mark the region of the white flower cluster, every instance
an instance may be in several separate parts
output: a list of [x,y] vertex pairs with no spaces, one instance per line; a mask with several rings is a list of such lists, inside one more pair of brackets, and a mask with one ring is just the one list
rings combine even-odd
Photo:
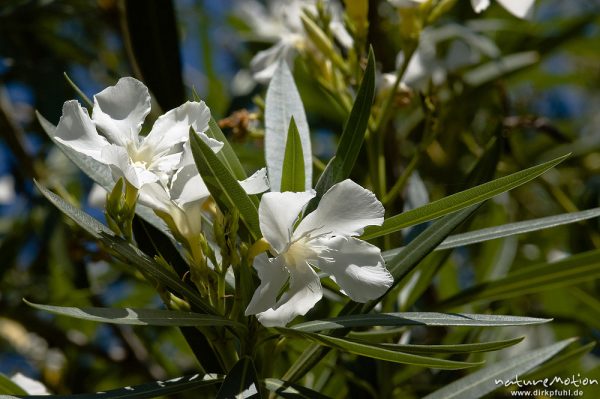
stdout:
[[[372,193],[348,179],[332,186],[323,196],[317,208],[298,223],[299,215],[316,193],[310,187],[304,192],[270,192],[263,195],[259,207],[260,228],[272,257],[261,252],[252,263],[262,281],[246,310],[246,315],[256,315],[265,326],[282,326],[311,309],[322,296],[321,284],[315,269],[330,275],[346,294],[355,301],[363,302],[378,298],[392,285],[393,280],[386,268],[379,248],[356,238],[367,225],[380,225],[383,221],[384,208]],[[150,111],[150,96],[147,88],[138,80],[129,77],[120,79],[117,84],[95,95],[92,116],[75,100],[65,102],[62,116],[53,134],[54,139],[75,151],[110,167],[114,180],[124,178],[128,184],[138,190],[139,202],[151,208],[163,219],[169,218],[169,226],[179,238],[189,239],[202,234],[203,203],[211,196],[197,169],[188,143],[190,126],[213,151],[218,152],[224,144],[206,135],[211,117],[208,107],[202,102],[188,102],[159,117],[147,135],[141,135],[143,122]],[[269,189],[263,170],[241,183],[248,193],[260,193]],[[279,294],[289,279],[289,289],[278,299]]]

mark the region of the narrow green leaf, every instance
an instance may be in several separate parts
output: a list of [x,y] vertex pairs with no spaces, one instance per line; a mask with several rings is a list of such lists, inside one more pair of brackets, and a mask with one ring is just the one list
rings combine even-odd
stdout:
[[273,191],[280,191],[280,184],[282,177],[283,158],[285,153],[287,135],[289,120],[293,117],[297,126],[303,151],[305,174],[305,190],[312,189],[312,154],[310,134],[303,104],[291,73],[285,61],[281,59],[269,84],[265,101],[265,158],[269,177]]
[[350,340],[314,333],[302,332],[297,330],[285,328],[277,328],[278,331],[285,335],[303,339],[307,339],[320,345],[362,356],[393,362],[399,363],[439,369],[461,369],[481,365],[481,363],[474,363],[454,361],[400,352],[382,347],[373,345],[369,343],[363,343],[356,340]]
[[32,303],[24,299],[24,302],[35,308],[56,314],[74,318],[98,322],[129,325],[175,326],[179,327],[188,326],[229,326],[243,329],[246,327],[240,323],[230,320],[218,315],[212,315],[189,312],[155,309],[123,308],[106,308],[94,307],[84,308],[55,306]]
[[600,277],[600,250],[593,250],[566,258],[560,261],[552,263],[543,263],[525,268],[509,273],[506,277],[496,280],[482,283],[462,291],[451,297],[442,301],[439,305],[440,308],[449,308],[476,301],[506,298],[572,285]]
[[240,217],[248,229],[255,240],[261,236],[258,219],[258,213],[256,205],[241,186],[238,181],[219,159],[210,147],[200,139],[196,133],[190,127],[190,143],[193,155],[197,168],[214,199],[223,211],[238,209]]
[[[443,241],[435,250],[444,250],[473,244],[514,235],[537,231],[577,222],[593,218],[600,216],[600,208],[594,208],[588,210],[563,214],[531,220],[502,225],[450,236]],[[402,251],[402,247],[381,253],[385,261],[389,260]]]
[[100,240],[106,245],[108,249],[112,250],[114,255],[123,259],[135,266],[143,273],[155,279],[167,287],[180,294],[185,296],[190,302],[204,312],[211,314],[217,314],[216,310],[211,306],[196,292],[181,281],[178,276],[163,267],[138,249],[122,239],[115,237],[111,231],[101,223],[86,213],[68,203],[63,199],[36,182],[35,183],[38,189],[45,197],[63,213],[71,219],[95,238]]
[[375,80],[375,60],[372,48],[370,48],[367,66],[351,110],[348,118],[345,123],[336,154],[330,161],[325,169],[319,178],[315,188],[316,192],[316,198],[309,203],[306,213],[308,213],[316,208],[319,200],[332,185],[349,177],[361,149],[367,129],[372,104],[374,96]]
[[236,363],[226,376],[216,397],[216,399],[228,399],[232,398],[241,399],[257,399],[261,398],[260,387],[256,370],[252,360],[250,357],[243,357]]
[[[448,345],[425,345],[403,344],[391,344],[387,343],[373,344],[372,345],[383,348],[397,351],[405,353],[409,353],[422,355],[443,354],[468,354],[473,353],[495,351],[512,346],[522,341],[525,337],[520,337],[512,339],[498,341],[494,341],[479,343],[460,344]],[[348,339],[354,341],[361,342],[360,340],[354,339]]]
[[[59,395],[52,395],[51,397],[57,399],[130,399],[155,398],[208,387],[222,382],[224,378],[211,374],[207,374],[203,376],[196,374],[195,375],[175,378],[164,381],[158,381],[134,386],[130,386],[106,391],[87,394]],[[49,396],[35,395],[31,395],[26,398],[31,398],[40,399],[49,398]]]
[[551,319],[513,316],[480,314],[454,313],[418,312],[405,312],[400,313],[358,314],[320,320],[315,320],[294,325],[291,329],[307,332],[311,332],[349,328],[357,328],[377,326],[441,326],[445,327],[454,326],[477,327],[492,327],[539,324],[551,321]]
[[285,399],[331,399],[331,398],[311,389],[286,381],[273,378],[268,378],[264,380],[265,387],[270,391]]
[[246,172],[233,149],[231,145],[215,120],[211,117],[209,124],[209,129],[205,132],[208,136],[217,140],[223,143],[223,147],[217,154],[217,156],[230,171],[237,180],[244,180],[247,176]]
[[532,369],[557,354],[567,346],[572,343],[575,339],[568,339],[546,347],[532,351],[526,353],[515,357],[511,357],[477,371],[467,376],[453,382],[425,397],[424,399],[478,399],[500,387],[502,384],[498,382],[514,379],[516,375],[521,375]]
[[569,154],[541,164],[466,190],[443,198],[423,206],[386,219],[381,226],[377,226],[367,227],[361,239],[368,240],[398,231],[405,227],[414,225],[431,220],[481,202],[526,183],[537,177],[566,159]]
[[0,395],[27,395],[27,392],[25,391],[8,377],[1,373],[0,374]]
[[283,163],[280,190],[283,192],[288,191],[297,192],[301,192],[305,191],[305,175],[302,145],[297,127],[293,117],[290,120],[290,121],[285,149],[285,153]]

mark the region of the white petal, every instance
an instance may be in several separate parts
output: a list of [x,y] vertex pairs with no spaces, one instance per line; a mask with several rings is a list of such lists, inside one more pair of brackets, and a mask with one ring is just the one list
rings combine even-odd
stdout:
[[76,151],[91,157],[96,160],[101,161],[101,149],[105,146],[109,144],[105,138],[99,135],[95,127],[86,110],[75,100],[64,102],[63,109],[63,113],[57,126],[53,133],[53,138]]
[[262,193],[269,190],[270,187],[266,168],[262,168],[246,179],[242,181],[238,181],[247,194],[257,194]]
[[264,252],[254,258],[253,266],[256,270],[261,281],[260,285],[256,290],[248,306],[245,311],[246,316],[263,312],[275,306],[277,300],[277,296],[289,277],[289,273],[285,268],[280,257],[270,259]]
[[30,378],[20,373],[17,373],[11,377],[10,380],[20,387],[29,395],[50,395],[45,385],[38,381]]
[[210,120],[210,111],[204,102],[188,102],[174,109],[159,117],[154,124],[152,129],[143,142],[142,148],[147,147],[152,148],[153,154],[162,154],[171,151],[173,147],[188,140],[189,134],[189,128],[192,126],[197,133],[204,133],[208,128],[208,124]]
[[294,233],[294,237],[298,237],[304,233],[312,231],[312,235],[331,233],[335,235],[353,236],[362,234],[364,227],[371,225],[382,225],[384,218],[384,207],[372,192],[347,179],[332,186],[323,196],[317,208],[303,219]]
[[165,188],[160,184],[160,183],[156,182],[143,185],[139,191],[139,195],[138,199],[139,203],[148,207],[154,210],[157,210],[169,213],[169,210],[171,206],[171,203],[169,195]]
[[490,6],[490,0],[471,0],[471,4],[473,9],[476,13],[480,13],[486,9]]
[[143,122],[147,114],[150,112],[151,106],[150,96],[147,88],[142,82],[130,77],[126,77],[120,79],[115,86],[108,87],[94,96],[94,104],[92,117],[97,126],[101,131],[112,143],[125,146],[128,141],[137,142],[137,138]]
[[250,63],[250,67],[254,78],[257,82],[264,84],[268,83],[271,79],[277,67],[278,61],[285,58],[285,57],[294,47],[290,48],[290,44],[283,40],[280,40],[268,49],[260,51],[254,56]]
[[331,238],[318,240],[320,244],[328,247],[319,260],[319,267],[322,271],[332,275],[343,290],[353,300],[359,302],[365,302],[379,297],[385,293],[393,283],[393,278],[386,268],[379,248],[364,241],[355,238],[338,236]]
[[145,184],[152,183],[159,180],[159,176],[143,167],[132,164],[128,153],[123,147],[112,144],[104,147],[101,153],[102,158],[104,163],[109,164],[116,181],[119,177],[123,177],[136,188],[139,189]]
[[535,0],[497,0],[506,10],[515,16],[522,19],[530,19],[533,15],[533,7]]
[[203,202],[210,196],[210,192],[198,172],[195,165],[186,165],[177,171],[175,175],[173,176],[170,189],[171,197],[178,205],[183,206],[186,204],[199,201]]
[[315,196],[314,192],[301,192],[297,193],[293,192],[271,192],[263,195],[259,206],[259,219],[261,231],[264,237],[269,243],[278,253],[282,251],[289,242],[292,235],[293,226],[299,214],[306,204]]
[[273,307],[257,315],[259,322],[265,326],[269,327],[276,326],[284,326],[297,316],[306,314],[322,297],[322,289],[319,278],[312,268],[306,263],[288,267],[290,274],[290,283],[288,291],[286,291]]

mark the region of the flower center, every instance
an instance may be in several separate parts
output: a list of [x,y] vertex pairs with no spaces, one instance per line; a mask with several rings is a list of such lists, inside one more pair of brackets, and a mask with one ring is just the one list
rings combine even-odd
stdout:
[[153,161],[153,155],[154,155],[148,146],[142,146],[140,149],[133,141],[129,141],[126,146],[126,150],[134,167],[140,167],[145,169],[149,169]]
[[302,263],[311,260],[317,260],[318,254],[310,243],[310,237],[304,236],[297,240],[292,242],[288,247],[283,253],[284,260],[287,265],[294,265]]

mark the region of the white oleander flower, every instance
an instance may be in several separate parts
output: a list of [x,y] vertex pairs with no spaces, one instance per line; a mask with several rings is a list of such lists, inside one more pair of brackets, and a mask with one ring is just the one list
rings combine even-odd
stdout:
[[[186,142],[180,164],[167,183],[155,182],[144,185],[139,192],[139,202],[162,214],[163,219],[168,215],[172,221],[172,225],[168,223],[169,227],[185,238],[192,239],[202,233],[201,228],[201,222],[204,202],[210,197],[210,192],[197,170],[189,144]],[[269,190],[266,168],[259,170],[247,179],[239,182],[248,194],[257,194]],[[221,147],[215,146],[212,151],[218,152]]]
[[[293,65],[293,60],[298,49],[305,47],[307,42],[307,37],[301,21],[302,10],[307,9],[316,14],[316,0],[307,1],[291,0],[269,0],[266,6],[259,2],[245,0],[235,9],[238,14],[250,27],[255,34],[260,38],[274,42],[273,46],[257,53],[251,61],[250,66],[255,80],[260,83],[265,83],[269,82],[277,67],[279,60],[284,59],[289,65]],[[343,8],[337,0],[326,0],[325,4],[331,13],[332,18],[329,27],[337,40],[344,48],[352,48],[353,40],[343,24]]]
[[[294,228],[299,215],[308,202],[315,196],[314,191],[302,192],[272,192],[264,194],[259,205],[259,218],[261,231],[275,257],[270,259],[264,252],[255,258],[253,266],[257,271],[261,282],[245,312],[247,316],[254,314],[264,326],[284,326],[298,315],[303,315],[322,298],[322,289],[319,278],[313,268],[317,268],[332,277],[350,298],[359,303],[378,298],[393,284],[393,278],[387,270],[379,248],[355,237],[361,234],[365,226],[383,224],[384,208],[373,194],[350,180],[346,180],[332,186],[323,196],[317,208],[309,214]],[[289,278],[289,289],[278,299],[278,295]]]
[[[513,15],[519,18],[524,19],[528,19],[532,17],[533,11],[533,5],[536,0],[496,0],[500,5]],[[485,10],[490,6],[490,0],[471,0],[472,7],[476,13],[480,13]]]
[[138,189],[145,184],[161,181],[166,182],[170,174],[180,163],[183,150],[183,143],[188,140],[190,125],[211,148],[220,148],[221,143],[205,135],[210,117],[210,111],[204,102],[188,102],[168,112],[157,119],[147,136],[141,136],[142,123],[150,110],[150,96],[147,88],[142,82],[130,77],[120,78],[115,86],[109,87],[94,96],[94,104],[91,118],[76,100],[64,102],[63,113],[54,133],[54,138],[65,145],[102,163],[110,166],[116,181],[120,177],[124,177],[129,183]]

